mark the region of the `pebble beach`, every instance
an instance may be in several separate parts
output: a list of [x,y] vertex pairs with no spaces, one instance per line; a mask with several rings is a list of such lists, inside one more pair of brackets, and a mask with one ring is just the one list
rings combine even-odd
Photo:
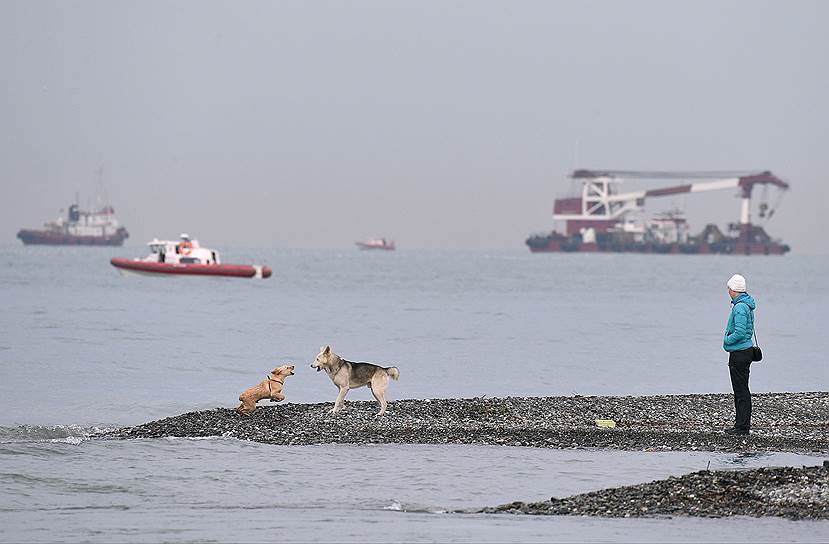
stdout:
[[615,517],[648,517],[671,516],[719,517],[741,516],[762,517],[781,517],[793,520],[829,520],[829,461],[822,466],[808,467],[777,467],[738,471],[703,471],[637,485],[602,490],[560,499],[553,497],[548,501],[532,503],[516,502],[477,511],[483,513],[505,513],[543,515],[565,515]]
[[[725,394],[648,396],[575,396],[405,400],[390,402],[387,416],[376,417],[377,404],[369,401],[347,402],[345,411],[330,414],[331,403],[303,404],[263,404],[251,415],[243,416],[228,408],[192,412],[110,432],[104,436],[114,438],[202,437],[221,436],[279,445],[403,443],[410,444],[479,444],[563,448],[597,448],[660,451],[677,450],[739,452],[763,451],[829,453],[829,392],[767,393],[754,395],[753,429],[749,436],[733,436],[722,433],[732,422],[733,396]],[[612,420],[616,428],[599,428],[596,419]]]

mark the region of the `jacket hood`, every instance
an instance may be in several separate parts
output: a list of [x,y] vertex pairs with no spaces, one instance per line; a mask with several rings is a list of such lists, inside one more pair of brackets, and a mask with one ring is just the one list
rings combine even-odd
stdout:
[[738,303],[744,303],[748,305],[752,311],[756,309],[756,304],[755,300],[751,296],[746,293],[743,293],[738,296],[732,300],[732,304],[735,305]]

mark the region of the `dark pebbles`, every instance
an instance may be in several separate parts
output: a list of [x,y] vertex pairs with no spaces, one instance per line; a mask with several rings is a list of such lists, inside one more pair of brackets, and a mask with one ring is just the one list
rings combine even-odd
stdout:
[[[481,444],[561,448],[598,448],[657,451],[684,450],[739,452],[754,451],[829,452],[829,392],[808,393],[770,393],[753,395],[752,433],[747,436],[726,435],[722,432],[733,422],[733,396],[725,394],[608,397],[594,396],[483,398],[410,400],[390,402],[387,415],[375,418],[377,403],[366,401],[348,402],[343,413],[330,414],[332,403],[262,405],[248,417],[226,408],[194,412],[105,433],[110,438],[196,437],[221,436],[280,445],[399,443],[418,444]],[[617,428],[598,428],[595,419],[614,419]]]
[[796,468],[792,467],[761,468],[741,471],[702,471],[643,484],[596,491],[565,498],[533,503],[517,502],[476,511],[480,513],[506,513],[540,515],[564,515],[618,517],[662,517],[681,516],[714,517],[746,516],[757,517],[775,516],[796,520],[829,520],[829,469],[822,466]]

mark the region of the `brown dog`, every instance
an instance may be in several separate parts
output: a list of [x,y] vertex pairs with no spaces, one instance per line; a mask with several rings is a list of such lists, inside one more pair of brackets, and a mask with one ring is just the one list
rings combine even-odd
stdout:
[[261,383],[246,390],[240,395],[239,399],[242,403],[235,410],[241,414],[247,415],[253,412],[256,407],[256,403],[260,400],[268,398],[273,402],[278,402],[284,400],[285,396],[282,392],[284,384],[284,380],[289,376],[294,375],[294,365],[286,365],[275,368]]

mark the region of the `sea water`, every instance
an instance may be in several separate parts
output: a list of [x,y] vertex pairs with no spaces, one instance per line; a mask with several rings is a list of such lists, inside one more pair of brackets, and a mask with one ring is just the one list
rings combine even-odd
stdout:
[[[122,277],[108,262],[111,256],[136,256],[142,248],[4,247],[0,257],[0,541],[52,541],[393,540],[723,540],[826,540],[829,524],[768,519],[699,519],[647,520],[474,515],[446,512],[519,500],[539,500],[618,485],[631,484],[706,468],[821,463],[820,457],[779,454],[746,457],[734,454],[540,450],[529,448],[403,445],[282,447],[218,438],[105,441],[84,438],[95,430],[144,422],[192,410],[236,406],[238,394],[279,364],[297,364],[296,375],[286,380],[285,393],[291,402],[333,402],[337,389],[308,366],[322,344],[351,360],[366,360],[400,367],[401,379],[391,384],[386,398],[599,394],[625,395],[726,392],[731,388],[720,340],[730,306],[724,283],[735,271],[744,274],[758,303],[756,325],[765,360],[751,369],[753,391],[826,391],[828,374],[823,357],[829,342],[820,318],[829,301],[826,281],[829,257],[794,256],[776,257],[556,254],[415,251],[377,252],[220,248],[226,262],[269,264],[275,275],[267,280],[164,277]],[[368,390],[354,390],[347,399],[371,399]]]

